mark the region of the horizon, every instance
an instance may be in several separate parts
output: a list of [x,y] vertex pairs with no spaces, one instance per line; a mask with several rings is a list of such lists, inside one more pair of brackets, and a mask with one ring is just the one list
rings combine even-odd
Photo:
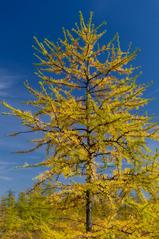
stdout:
[[[33,1],[29,0],[24,4],[19,0],[13,2],[9,0],[10,6],[5,2],[1,3],[0,16],[1,33],[0,46],[0,60],[1,64],[0,69],[0,100],[4,100],[19,108],[23,108],[21,102],[29,98],[29,94],[25,90],[23,83],[27,80],[35,87],[39,79],[34,74],[35,69],[32,63],[37,60],[33,56],[33,36],[36,36],[39,40],[48,39],[54,41],[61,36],[63,27],[70,29],[73,27],[75,22],[79,22],[79,9],[83,12],[84,18],[88,19],[90,10],[94,12],[93,21],[97,25],[104,21],[107,22],[106,28],[107,32],[102,41],[109,41],[117,31],[120,37],[121,47],[126,49],[131,41],[134,49],[139,47],[141,51],[133,64],[142,67],[143,74],[139,77],[138,82],[150,84],[149,88],[145,93],[145,97],[155,98],[143,109],[150,115],[155,115],[155,120],[159,122],[159,113],[157,109],[159,97],[159,50],[158,46],[159,38],[159,2],[156,0],[149,2],[135,0],[131,3],[125,0],[118,2],[114,0],[101,0],[89,2],[69,0],[69,3],[63,0],[51,2],[51,0],[43,1]],[[12,189],[16,193],[30,188],[33,183],[33,179],[42,169],[29,169],[15,168],[19,165],[23,165],[26,162],[39,161],[44,155],[44,149],[31,154],[21,155],[13,153],[18,150],[22,150],[29,147],[30,143],[28,141],[30,137],[25,135],[16,137],[8,137],[7,135],[14,131],[23,129],[18,120],[12,117],[6,117],[1,114],[0,121],[1,125],[0,144],[1,155],[0,162],[0,178],[1,182],[0,195]],[[4,107],[0,106],[1,112],[5,111]],[[157,147],[157,143],[152,143],[152,147]],[[151,83],[152,79],[154,83]]]

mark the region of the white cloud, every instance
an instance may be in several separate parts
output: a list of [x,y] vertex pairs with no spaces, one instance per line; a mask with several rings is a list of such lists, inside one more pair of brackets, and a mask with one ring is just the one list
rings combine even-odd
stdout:
[[18,79],[22,78],[22,75],[15,73],[14,73],[9,70],[4,68],[0,68],[0,96],[6,96],[8,94],[8,90],[12,88],[14,84],[15,84],[20,80]]
[[0,176],[0,180],[10,181],[14,178],[5,176]]
[[8,163],[10,162],[6,163],[8,162],[4,163],[5,162],[0,162],[0,178],[1,178],[3,174],[4,176],[3,176],[4,178],[6,174],[8,174],[10,172],[14,171],[16,167],[16,164],[12,162]]
[[15,162],[3,161],[0,160],[0,166],[5,166],[12,165],[16,165],[16,163]]

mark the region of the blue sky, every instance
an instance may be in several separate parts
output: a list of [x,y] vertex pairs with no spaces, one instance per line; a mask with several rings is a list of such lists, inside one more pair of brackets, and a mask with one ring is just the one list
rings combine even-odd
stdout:
[[[56,41],[61,34],[61,28],[64,26],[71,29],[74,23],[78,21],[78,13],[80,9],[87,19],[90,10],[94,12],[94,20],[96,24],[100,24],[103,20],[107,20],[107,33],[104,38],[105,41],[110,40],[113,35],[117,32],[119,33],[122,47],[126,49],[130,41],[134,47],[141,48],[141,52],[135,62],[136,65],[142,66],[143,74],[138,81],[147,83],[153,80],[153,83],[144,95],[154,99],[145,109],[151,114],[155,114],[155,118],[159,121],[159,113],[158,109],[159,95],[159,1],[157,0],[101,0],[44,0],[27,0],[27,1],[13,0],[1,1],[0,8],[0,100],[6,100],[16,106],[20,107],[22,101],[28,98],[28,94],[25,91],[23,84],[24,80],[29,80],[33,85],[36,84],[37,80],[33,73],[34,71],[33,63],[35,60],[32,47],[33,43],[33,36],[37,36],[41,40],[46,37],[51,40]],[[16,169],[16,165],[22,164],[25,162],[35,162],[40,160],[44,156],[44,152],[40,151],[31,155],[17,155],[13,152],[29,146],[28,137],[22,136],[15,138],[8,137],[9,132],[20,129],[19,122],[12,118],[0,115],[0,125],[1,127],[0,134],[0,195],[11,189],[16,192],[23,190],[31,186],[34,178],[40,169]],[[0,112],[5,111],[0,105]]]

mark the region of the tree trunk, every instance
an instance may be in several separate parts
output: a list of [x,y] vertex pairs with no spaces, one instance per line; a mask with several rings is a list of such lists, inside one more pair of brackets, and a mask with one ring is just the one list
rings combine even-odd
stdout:
[[90,190],[87,190],[86,193],[86,232],[91,232],[92,230],[92,196]]

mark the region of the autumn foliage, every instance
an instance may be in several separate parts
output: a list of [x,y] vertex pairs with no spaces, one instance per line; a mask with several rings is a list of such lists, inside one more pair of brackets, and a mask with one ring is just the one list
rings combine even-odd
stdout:
[[[38,61],[37,66],[37,75],[40,79],[38,88],[34,88],[26,81],[25,86],[35,99],[25,102],[35,110],[24,111],[13,107],[5,102],[2,104],[10,110],[9,114],[16,116],[21,120],[21,124],[31,133],[39,132],[40,137],[33,140],[33,148],[21,152],[32,152],[44,146],[46,147],[46,158],[36,165],[31,165],[47,168],[37,178],[37,183],[34,187],[34,190],[47,181],[51,181],[51,194],[44,196],[47,203],[52,206],[52,216],[56,215],[56,219],[52,220],[50,215],[40,219],[43,234],[37,238],[66,238],[70,239],[83,238],[116,239],[134,239],[139,238],[144,239],[159,238],[159,232],[158,228],[159,216],[158,192],[159,186],[159,171],[158,152],[153,152],[149,145],[150,140],[158,140],[159,132],[158,124],[146,114],[141,115],[140,108],[149,102],[142,96],[146,86],[136,83],[139,76],[138,68],[131,65],[137,54],[137,50],[133,51],[129,48],[123,51],[121,48],[118,34],[104,44],[102,39],[106,38],[103,24],[96,27],[92,21],[92,12],[87,23],[80,12],[80,22],[71,31],[63,29],[64,37],[55,43],[47,39],[41,42],[35,38],[36,45],[34,47]],[[14,136],[24,132],[14,132]],[[34,238],[31,233],[27,238]],[[33,223],[37,220],[32,217]]]

